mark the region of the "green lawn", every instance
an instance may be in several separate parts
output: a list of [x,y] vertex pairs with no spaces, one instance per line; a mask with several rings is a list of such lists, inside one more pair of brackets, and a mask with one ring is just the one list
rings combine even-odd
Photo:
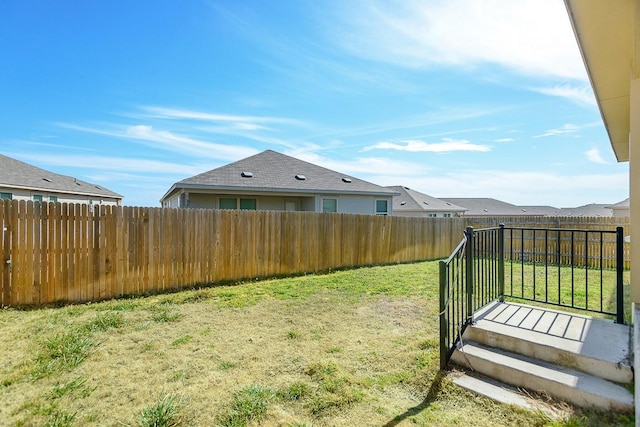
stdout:
[[14,426],[178,426],[453,426],[584,426],[633,425],[633,419],[589,412],[564,406],[566,418],[553,420],[540,413],[526,411],[493,402],[460,389],[438,371],[438,262],[421,263],[367,268],[274,280],[263,280],[154,296],[39,310],[0,309],[0,424]]

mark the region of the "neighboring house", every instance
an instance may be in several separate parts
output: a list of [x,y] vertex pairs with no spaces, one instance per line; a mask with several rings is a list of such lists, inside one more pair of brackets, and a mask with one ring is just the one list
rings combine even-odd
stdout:
[[331,212],[388,215],[392,215],[392,199],[397,193],[393,190],[338,172],[321,167],[268,149],[261,153],[189,178],[173,184],[161,200],[162,207],[178,207],[224,209]]
[[542,214],[529,211],[525,208],[521,207],[492,198],[441,198],[441,200],[466,208],[465,216],[524,216],[526,215],[531,216],[540,215]]
[[43,202],[58,202],[77,203],[93,205],[121,205],[123,196],[98,185],[79,180],[72,177],[56,174],[0,154],[0,200],[29,200]]
[[613,217],[630,217],[630,199],[628,198],[613,205],[606,207],[612,210]]
[[563,216],[562,209],[551,206],[517,206],[524,212],[530,215],[551,217],[552,216]]
[[399,193],[399,195],[393,197],[393,216],[400,216],[423,217],[458,217],[463,215],[467,209],[456,205],[450,202],[439,199],[411,189],[403,186],[387,186],[391,189]]
[[574,208],[562,208],[559,216],[578,217],[612,217],[613,213],[608,204],[599,204],[594,203]]

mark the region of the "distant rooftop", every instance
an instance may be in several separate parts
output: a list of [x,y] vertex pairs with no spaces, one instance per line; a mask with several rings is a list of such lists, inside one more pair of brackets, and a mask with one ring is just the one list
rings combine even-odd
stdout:
[[98,197],[106,197],[118,199],[122,199],[123,196],[107,189],[101,186],[77,179],[73,177],[57,174],[0,154],[0,187],[17,188],[27,190],[45,191],[69,194],[74,194]]
[[447,201],[430,196],[403,186],[387,186],[389,188],[401,194],[393,197],[393,212],[444,212],[461,213],[466,211],[467,209]]

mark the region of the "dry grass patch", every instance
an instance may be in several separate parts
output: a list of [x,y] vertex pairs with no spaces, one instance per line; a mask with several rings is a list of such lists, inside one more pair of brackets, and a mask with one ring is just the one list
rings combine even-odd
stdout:
[[[555,422],[540,414],[518,410],[463,392],[438,373],[437,262],[379,267],[189,291],[165,295],[60,308],[27,311],[1,310],[0,317],[0,417],[5,425],[112,426],[121,425],[248,426],[366,426],[451,425],[488,426],[545,425]],[[576,411],[573,418],[611,425],[625,420]]]

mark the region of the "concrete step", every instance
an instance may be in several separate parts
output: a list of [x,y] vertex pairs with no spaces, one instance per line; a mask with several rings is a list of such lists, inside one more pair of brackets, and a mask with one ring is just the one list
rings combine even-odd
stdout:
[[537,399],[517,388],[497,381],[477,373],[471,374],[467,372],[459,371],[453,371],[450,375],[452,382],[461,387],[467,390],[486,397],[501,403],[517,406],[532,411],[540,411],[544,413],[552,419],[559,419],[567,416],[566,408],[556,405],[552,405],[545,401]]
[[474,318],[475,323],[466,329],[464,339],[542,360],[580,371],[618,383],[626,384],[633,382],[633,372],[631,367],[630,326],[614,324],[612,320],[596,319],[586,316],[512,303],[502,303],[496,302],[478,312]]
[[624,387],[609,381],[578,371],[531,358],[518,354],[495,348],[487,347],[473,341],[464,341],[464,345],[455,350],[452,358],[453,362],[496,380],[518,387],[524,388],[539,393],[545,393],[553,397],[581,407],[596,408],[603,411],[611,411],[629,413],[633,412],[634,406],[634,399],[632,394]]

